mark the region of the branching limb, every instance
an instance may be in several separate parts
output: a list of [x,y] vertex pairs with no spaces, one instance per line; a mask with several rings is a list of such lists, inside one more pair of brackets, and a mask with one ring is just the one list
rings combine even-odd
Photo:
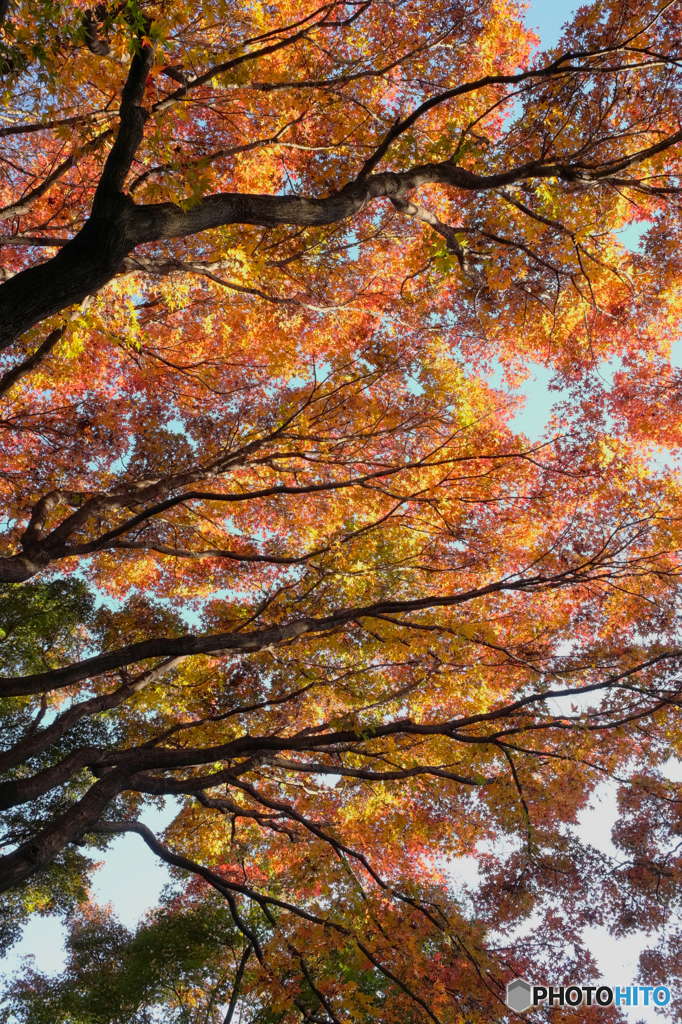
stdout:
[[377,772],[367,769],[353,769],[335,765],[331,766],[320,762],[304,762],[288,760],[282,758],[272,757],[267,759],[270,765],[290,771],[301,772],[319,775],[324,774],[352,778],[369,781],[392,781],[414,777],[425,774],[448,779],[462,785],[475,786],[486,785],[495,780],[489,778],[465,776],[450,772],[441,767],[428,765],[382,772]]
[[51,331],[35,352],[21,363],[6,372],[0,379],[0,397],[4,396],[18,380],[28,374],[45,359],[63,335],[65,328],[62,326]]
[[310,988],[318,999],[328,1015],[329,1019],[335,1024],[341,1024],[329,1002],[321,991],[316,986],[302,954],[294,947],[290,946],[291,950],[298,959],[301,966],[302,972]]
[[442,925],[422,906],[415,900],[396,891],[372,866],[364,854],[349,847],[341,841],[333,837],[316,823],[311,821],[289,804],[267,797],[244,779],[235,779],[230,785],[243,790],[257,802],[284,815],[300,824],[315,836],[330,846],[337,855],[344,854],[359,863],[382,890],[401,901],[409,904],[426,916],[435,927],[442,930]]
[[105,143],[114,133],[114,129],[107,129],[85,145],[74,149],[71,154],[50,173],[41,184],[32,189],[20,199],[0,209],[0,222],[11,220],[29,212],[31,206],[45,195],[57,181],[61,180],[64,176],[86,156],[92,154],[102,147]]
[[[480,587],[454,594],[436,595],[410,600],[389,600],[359,608],[342,608],[323,618],[305,617],[283,624],[276,624],[246,633],[229,632],[203,636],[167,637],[142,641],[68,666],[29,676],[0,678],[0,696],[15,696],[41,693],[47,690],[60,689],[90,677],[119,669],[134,662],[156,657],[174,657],[235,651],[251,653],[296,640],[303,636],[333,631],[360,618],[459,606],[494,593],[533,592],[553,589],[562,584],[569,586],[583,583],[591,578],[590,567],[583,574],[572,567],[556,574],[528,576],[514,579],[506,578]],[[404,621],[402,625],[419,629],[421,624]],[[667,652],[660,658],[680,656],[677,648],[674,653]]]
[[[182,855],[174,853],[162,844],[148,827],[139,822],[128,821],[122,822],[100,820],[87,828],[84,834],[119,834],[133,832],[141,836],[149,848],[164,862],[183,869],[204,878],[209,884],[224,896],[234,898],[234,894],[244,895],[262,907],[267,908],[272,907],[284,910],[311,923],[328,926],[345,935],[349,934],[347,929],[327,919],[323,919],[301,908],[282,900],[262,894],[249,886],[231,881]],[[247,932],[247,937],[252,943],[257,954],[261,950],[254,935]]]
[[[111,693],[98,696],[74,704],[59,716],[48,726],[40,731],[34,730],[24,739],[0,754],[0,772],[7,771],[42,752],[58,741],[81,720],[118,707],[131,697],[158,681],[166,673],[182,661],[182,656],[169,659],[126,682]],[[0,806],[11,806],[5,802],[4,794],[9,786],[17,796],[26,788],[26,796],[15,802],[23,802],[38,795],[27,788],[38,776],[25,778],[16,783],[0,783]],[[87,758],[80,763],[85,764],[91,763]],[[52,772],[56,769],[50,768],[46,772]]]
[[286,816],[279,814],[267,814],[246,809],[226,798],[210,798],[204,791],[200,791],[195,795],[198,801],[207,808],[214,809],[231,816],[233,823],[236,818],[250,818],[263,828],[268,828],[274,831],[286,834],[292,841],[297,838],[293,831],[278,823]]
[[448,250],[455,255],[463,272],[467,270],[465,258],[465,251],[459,242],[456,236],[457,231],[467,231],[471,230],[467,228],[449,226],[440,221],[434,214],[415,204],[400,197],[393,197],[391,201],[398,212],[423,223],[427,224],[440,234],[446,241]]
[[382,602],[362,608],[341,609],[322,619],[303,618],[284,624],[276,624],[246,633],[229,632],[199,637],[193,635],[177,638],[157,638],[128,645],[118,650],[99,655],[79,663],[32,676],[0,679],[0,696],[15,696],[41,693],[46,690],[60,689],[87,678],[119,669],[134,662],[156,657],[176,657],[194,654],[213,654],[230,651],[254,652],[295,640],[305,635],[332,631],[361,617],[371,617],[375,614],[424,610],[437,607],[450,607],[466,603],[489,594],[544,589],[555,579],[564,578],[568,573],[562,573],[554,577],[536,576],[513,580],[504,580],[457,594],[430,597],[413,600]]
[[[287,911],[309,922],[326,926],[346,936],[351,934],[347,928],[328,919],[323,919],[287,902],[261,894],[249,886],[229,881],[212,871],[183,856],[172,852],[162,845],[150,829],[138,822],[98,821],[85,831],[89,834],[117,834],[133,832],[141,836],[152,852],[165,862],[198,875],[206,880],[210,885],[227,898],[233,913],[234,894],[243,894],[266,909],[272,906]],[[376,969],[395,984],[427,1013],[434,1024],[442,1024],[425,1002],[380,961],[359,939],[355,938],[358,947]],[[253,945],[257,956],[262,960],[262,953],[257,939],[245,923],[234,921]]]
[[392,972],[382,964],[378,960],[367,948],[367,947],[356,938],[356,942],[359,948],[373,966],[381,973],[395,984],[415,1002],[419,1004],[435,1024],[443,1024],[435,1014],[421,997],[416,994]]

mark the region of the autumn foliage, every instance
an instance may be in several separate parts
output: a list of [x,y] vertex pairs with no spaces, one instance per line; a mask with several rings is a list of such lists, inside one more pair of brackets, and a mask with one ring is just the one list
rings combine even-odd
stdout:
[[[682,374],[674,359],[682,297],[680,182],[682,3],[605,0],[581,8],[554,50],[542,52],[517,0],[361,0],[265,4],[223,0],[124,0],[82,9],[71,3],[0,0],[0,508],[1,777],[0,938],[9,948],[29,914],[63,914],[69,928],[67,971],[57,980],[30,970],[8,989],[7,1012],[26,1024],[166,1021],[466,1024],[509,1020],[504,988],[515,976],[569,984],[595,975],[585,929],[655,932],[641,962],[643,984],[681,984],[682,789],[669,769],[682,754],[680,633]],[[134,933],[88,896],[97,856],[120,833],[133,833],[172,869],[173,885]],[[551,369],[557,404],[542,437],[518,430],[519,389],[537,363]],[[574,826],[602,783],[619,793],[613,856],[588,843]],[[554,1008],[552,1021],[623,1020],[620,1010]],[[143,824],[144,810],[165,800],[178,814],[161,837]],[[461,882],[460,857],[476,857],[478,882]]]

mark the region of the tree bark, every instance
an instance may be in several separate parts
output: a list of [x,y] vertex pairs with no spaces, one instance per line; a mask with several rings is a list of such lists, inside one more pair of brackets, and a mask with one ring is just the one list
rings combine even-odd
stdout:
[[121,790],[127,775],[127,769],[122,768],[112,770],[92,786],[85,796],[64,814],[34,837],[10,854],[0,858],[0,891],[5,891],[20,883],[41,868],[47,866],[67,844],[80,837],[84,831],[96,821],[110,802]]

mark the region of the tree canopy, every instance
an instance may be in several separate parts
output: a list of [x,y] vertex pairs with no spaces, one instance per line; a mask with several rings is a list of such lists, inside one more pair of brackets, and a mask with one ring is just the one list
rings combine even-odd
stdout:
[[[680,629],[682,376],[673,359],[681,304],[682,2],[599,0],[581,8],[554,49],[542,51],[518,0],[368,0],[265,4],[235,0],[123,0],[83,9],[70,2],[0,0],[0,505],[1,806],[0,939],[9,946],[31,913],[67,915],[69,960],[61,980],[30,972],[8,994],[8,1019],[103,1024],[161,1019],[186,1022],[475,1024],[509,1019],[504,986],[516,976],[570,983],[595,973],[584,930],[602,924],[616,937],[642,928],[655,934],[641,961],[643,984],[682,979],[680,934],[682,793],[666,766],[682,754]],[[131,934],[87,895],[98,853],[119,834],[132,833],[173,870],[163,901]],[[515,423],[519,386],[538,362],[551,368],[557,403],[543,438],[527,438]],[[603,781],[619,788],[614,857],[581,840],[573,827]],[[161,837],[141,822],[145,806],[174,799],[178,815]],[[458,885],[456,857],[477,857],[478,885]],[[604,1019],[596,1006],[579,1010],[583,1021]]]

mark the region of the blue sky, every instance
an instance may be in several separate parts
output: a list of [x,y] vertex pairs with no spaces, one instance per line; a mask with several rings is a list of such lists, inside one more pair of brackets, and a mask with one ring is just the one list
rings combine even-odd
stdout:
[[530,3],[526,20],[528,25],[537,30],[543,47],[549,47],[555,44],[559,39],[562,27],[570,18],[573,12],[579,4],[566,3],[559,0],[535,0]]

